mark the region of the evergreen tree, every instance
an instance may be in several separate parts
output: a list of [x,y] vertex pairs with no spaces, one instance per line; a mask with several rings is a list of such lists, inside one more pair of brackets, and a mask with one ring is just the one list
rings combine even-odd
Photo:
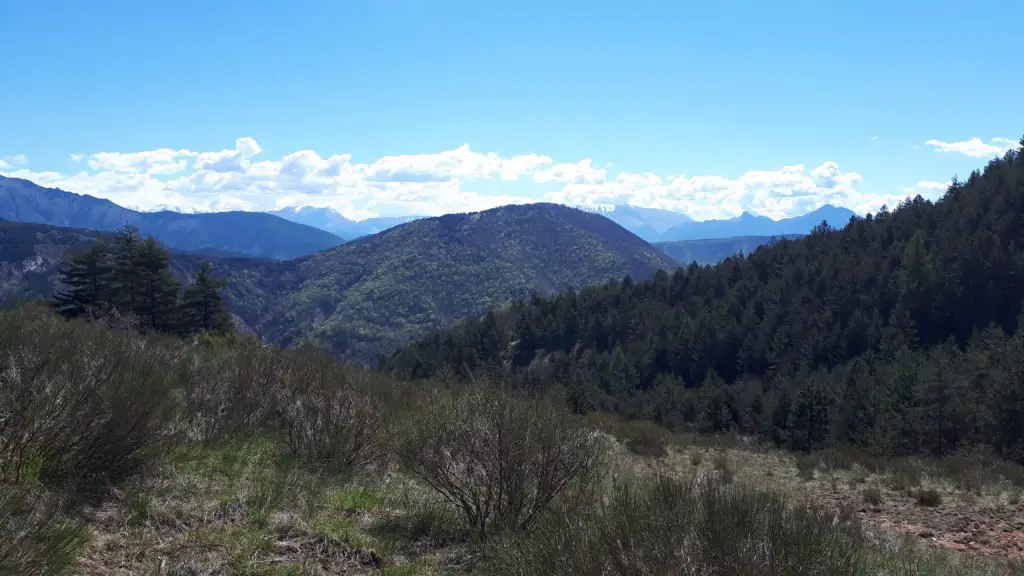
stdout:
[[168,252],[158,244],[154,238],[149,237],[139,245],[136,257],[136,263],[132,275],[138,286],[135,311],[141,319],[144,326],[157,331],[172,331],[176,328],[178,305],[177,299],[180,285],[170,272],[169,265],[170,256]]
[[213,277],[211,263],[204,263],[194,275],[192,282],[184,291],[182,309],[183,330],[188,333],[197,332],[208,332],[216,334],[226,334],[232,330],[231,317],[219,291],[226,286],[226,281]]
[[60,271],[60,283],[67,288],[56,295],[52,304],[56,311],[66,317],[78,317],[105,313],[111,308],[114,285],[114,276],[107,245],[103,242],[97,242],[83,252],[70,255]]
[[143,241],[138,230],[131,226],[126,226],[116,233],[113,240],[113,264],[117,282],[114,303],[123,312],[135,314],[139,313],[142,284],[139,268],[139,254]]

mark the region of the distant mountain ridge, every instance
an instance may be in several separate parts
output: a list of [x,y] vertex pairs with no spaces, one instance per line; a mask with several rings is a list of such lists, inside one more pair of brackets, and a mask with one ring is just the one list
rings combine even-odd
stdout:
[[745,236],[726,238],[716,238],[660,242],[653,244],[658,248],[671,257],[681,265],[685,266],[695,262],[701,265],[709,265],[716,264],[732,256],[736,256],[740,254],[749,255],[762,246],[770,244],[774,240],[791,240],[801,238],[802,234],[789,234],[778,236]]
[[[401,345],[462,319],[476,317],[519,299],[555,294],[571,287],[578,288],[628,276],[638,281],[652,278],[659,269],[674,270],[678,265],[662,252],[607,218],[555,204],[533,204],[421,219],[299,259],[279,261],[211,256],[174,252],[171,269],[184,278],[203,260],[213,261],[215,274],[230,280],[224,294],[235,316],[250,330],[275,343],[288,344],[309,336],[343,358],[369,363]],[[50,295],[55,279],[62,251],[87,244],[103,234],[34,224],[0,223],[0,296],[6,301]]]
[[779,236],[793,234],[807,234],[823,221],[835,228],[843,228],[856,213],[848,209],[831,205],[826,205],[804,215],[777,220],[745,212],[736,218],[721,220],[711,220],[679,224],[667,230],[662,234],[661,241],[695,240],[702,239],[725,238],[744,236]]
[[[580,204],[567,207],[602,216],[620,225],[648,242],[656,242],[749,236],[766,236],[808,233],[824,220],[834,227],[843,227],[855,213],[845,208],[826,205],[805,215],[777,220],[747,212],[735,218],[718,220],[696,221],[686,214],[668,210],[617,204]],[[363,221],[350,220],[331,208],[306,206],[282,209],[270,213],[292,221],[319,228],[349,240],[378,233],[400,224],[424,218],[419,215],[371,218]]]
[[144,235],[151,235],[169,247],[183,250],[225,252],[277,259],[290,259],[337,246],[343,242],[341,238],[322,230],[264,213],[228,212],[185,214],[170,211],[140,212],[122,207],[108,200],[40,186],[27,180],[0,176],[0,219],[12,221],[100,231],[114,231],[126,225],[136,226]]
[[572,207],[585,211],[602,215],[629,230],[638,236],[649,242],[659,241],[664,233],[675,226],[692,223],[693,219],[682,213],[659,209],[637,207],[628,205],[604,204],[582,205]]
[[377,217],[360,221],[350,220],[332,208],[324,207],[303,206],[299,207],[291,207],[273,211],[267,212],[290,221],[315,227],[349,240],[378,233],[400,224],[423,218],[423,216]]

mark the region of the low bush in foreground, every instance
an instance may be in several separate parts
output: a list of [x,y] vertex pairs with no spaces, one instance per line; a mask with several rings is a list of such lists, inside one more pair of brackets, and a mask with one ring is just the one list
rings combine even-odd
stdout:
[[384,429],[388,421],[388,410],[385,398],[387,387],[384,382],[375,381],[368,373],[355,368],[341,366],[328,357],[315,353],[303,352],[290,359],[289,383],[278,392],[277,419],[284,432],[288,447],[301,463],[315,470],[331,474],[349,475],[382,459],[384,451]]
[[550,514],[531,532],[498,541],[488,550],[489,573],[514,575],[553,574],[596,576],[608,574],[652,575],[670,574],[725,575],[860,574],[866,565],[862,541],[855,526],[835,523],[834,516],[806,508],[788,506],[780,496],[737,485],[725,485],[715,481],[679,480],[662,477],[650,479],[621,480],[616,482],[606,503],[595,504],[588,511]]
[[93,486],[119,483],[152,462],[173,438],[181,405],[175,398],[175,390],[185,374],[178,353],[153,339],[125,333],[117,333],[25,309],[0,313],[0,480],[12,484],[40,482],[52,488],[75,490]]
[[0,574],[24,576],[58,576],[72,573],[78,554],[88,542],[88,529],[84,526],[61,518],[59,502],[55,497],[37,489],[16,488],[0,484]]
[[397,435],[397,455],[403,469],[439,493],[462,512],[475,535],[482,540],[496,533],[521,531],[529,528],[563,491],[575,482],[585,484],[599,472],[600,439],[578,425],[558,403],[506,393],[487,382],[444,390],[434,401],[420,407],[400,428]]

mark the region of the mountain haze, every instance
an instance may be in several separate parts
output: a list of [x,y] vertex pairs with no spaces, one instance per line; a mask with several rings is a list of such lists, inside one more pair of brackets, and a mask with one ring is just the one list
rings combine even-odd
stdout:
[[269,213],[291,221],[315,227],[331,233],[348,240],[374,234],[404,223],[423,218],[423,216],[377,217],[360,221],[350,220],[335,210],[325,207],[301,206],[303,207],[291,207],[273,211]]
[[185,214],[170,211],[154,212],[140,212],[127,209],[107,200],[39,186],[27,180],[0,176],[0,219],[13,221],[101,231],[114,231],[128,225],[138,228],[143,235],[151,235],[168,247],[184,250],[211,250],[280,259],[293,258],[339,245],[343,240],[330,233],[268,214],[244,212],[232,212]]
[[661,235],[661,241],[693,240],[717,238],[729,238],[743,236],[778,236],[792,234],[806,234],[823,221],[827,221],[832,227],[843,228],[856,213],[848,209],[830,205],[826,205],[818,209],[804,215],[776,220],[767,217],[746,212],[735,218],[729,219],[682,223],[667,230]]
[[667,210],[648,208],[617,204],[609,204],[605,205],[577,206],[581,210],[600,214],[622,226],[648,242],[655,242],[660,240],[666,231],[676,226],[693,222],[692,218],[682,213]]
[[744,236],[728,238],[714,238],[695,240],[686,240],[667,242],[659,242],[654,245],[682,265],[689,265],[692,261],[702,265],[716,264],[729,257],[742,253],[748,255],[760,247],[769,244],[774,240],[795,239],[802,235],[790,234],[781,236]]

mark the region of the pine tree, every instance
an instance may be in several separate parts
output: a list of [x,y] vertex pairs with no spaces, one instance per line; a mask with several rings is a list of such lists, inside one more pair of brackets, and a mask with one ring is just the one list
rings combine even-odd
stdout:
[[139,253],[143,242],[138,230],[130,226],[126,226],[114,235],[113,261],[114,271],[117,281],[116,292],[114,300],[117,307],[123,312],[139,314],[140,296],[142,282],[139,276]]
[[216,334],[225,334],[232,330],[231,318],[227,308],[220,294],[220,290],[226,285],[226,281],[214,278],[212,274],[212,265],[205,262],[194,275],[191,284],[185,288],[182,307],[183,330],[188,333],[197,332],[208,332]]
[[136,265],[133,270],[133,278],[137,279],[139,287],[135,310],[145,326],[158,331],[172,331],[175,327],[178,307],[177,298],[180,285],[170,272],[169,265],[169,253],[156,242],[155,238],[149,237],[140,244],[136,258]]
[[66,317],[77,317],[107,312],[110,308],[113,295],[113,270],[107,245],[99,241],[83,252],[71,255],[60,271],[60,283],[68,288],[56,295],[52,304],[56,311]]

